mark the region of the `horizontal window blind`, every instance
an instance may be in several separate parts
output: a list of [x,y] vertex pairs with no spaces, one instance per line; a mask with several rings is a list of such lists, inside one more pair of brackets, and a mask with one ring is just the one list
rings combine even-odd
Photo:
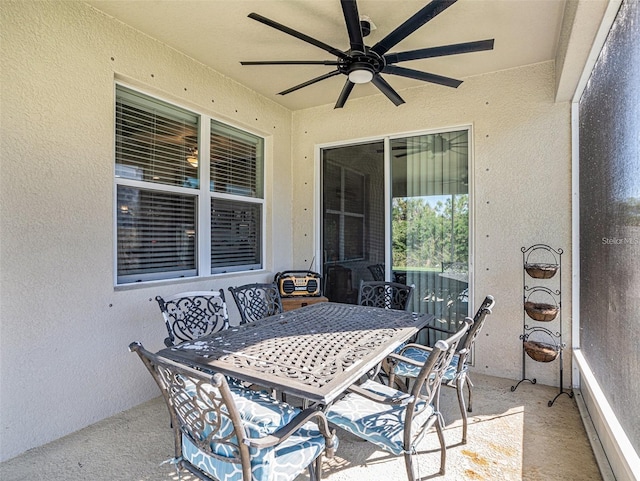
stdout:
[[211,162],[210,179],[213,186],[212,191],[261,198],[263,194],[263,139],[222,124],[212,121],[210,147]]
[[196,267],[196,196],[183,195],[119,185],[117,189],[117,234],[118,282],[133,282],[147,280],[157,272],[172,273],[174,278],[183,275],[195,275]]
[[184,187],[198,187],[197,151],[198,143],[198,115],[144,96],[121,86],[117,86],[116,93],[116,176],[131,179]]
[[212,233],[211,238],[211,264],[213,273],[226,272],[241,270],[257,269],[261,267],[261,242],[262,208],[261,204],[247,202],[223,200],[213,198],[212,202],[211,217]]
[[[181,277],[205,276],[215,273],[258,269],[262,268],[264,181],[264,139],[257,136],[120,85],[116,85],[115,124],[116,248],[117,284],[123,284]],[[200,163],[198,147],[210,152],[210,158]],[[199,172],[210,168],[209,178],[201,182]]]

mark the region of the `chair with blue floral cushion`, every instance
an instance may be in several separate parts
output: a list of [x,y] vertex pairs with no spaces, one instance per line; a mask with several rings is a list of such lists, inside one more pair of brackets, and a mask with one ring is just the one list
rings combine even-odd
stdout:
[[[493,296],[487,296],[473,318],[473,324],[452,360],[451,364],[444,374],[443,385],[456,388],[458,400],[462,418],[462,443],[467,444],[467,411],[472,413],[472,383],[468,375],[468,368],[471,360],[470,356],[476,340],[483,327],[485,321],[495,304]],[[408,392],[409,380],[417,378],[422,366],[430,357],[433,348],[424,345],[411,343],[402,347],[398,352],[403,357],[411,359],[411,362],[396,362],[389,370],[389,384],[403,386],[402,382],[396,382],[398,377],[405,380],[405,388]],[[467,386],[469,402],[465,409],[464,390],[465,382]]]
[[166,346],[170,347],[185,341],[196,339],[229,328],[229,319],[223,289],[217,291],[196,291],[179,293],[165,299],[160,296],[155,297],[158,303],[164,319],[168,334],[164,341]]
[[241,318],[240,324],[251,323],[272,315],[278,314],[283,312],[283,308],[280,293],[275,283],[256,283],[227,288],[231,293],[238,308]]
[[140,343],[134,342],[129,346],[130,350],[137,353],[160,388],[171,416],[175,445],[174,461],[178,469],[185,469],[203,481],[291,481],[308,468],[311,481],[321,481],[321,465],[323,456],[332,457],[338,442],[336,436],[330,430],[324,414],[316,409],[299,409],[278,401],[263,391],[251,391],[229,380],[219,373],[203,372],[150,353]]
[[[472,321],[468,318],[457,333],[445,340],[441,340],[436,343],[427,362],[423,364],[410,393],[403,392],[371,379],[367,380],[361,384],[351,386],[347,395],[331,406],[327,413],[327,420],[353,434],[374,444],[395,455],[404,455],[408,479],[414,481],[418,479],[414,458],[417,453],[419,443],[430,428],[435,426],[440,444],[441,457],[440,462],[440,474],[445,474],[446,448],[440,414],[437,408],[441,380],[453,357],[458,344],[469,328]],[[393,352],[388,358],[400,361],[410,361]]]
[[361,280],[359,290],[357,304],[365,306],[402,310],[410,310],[414,287],[413,285],[406,285],[394,282],[378,281],[367,281]]

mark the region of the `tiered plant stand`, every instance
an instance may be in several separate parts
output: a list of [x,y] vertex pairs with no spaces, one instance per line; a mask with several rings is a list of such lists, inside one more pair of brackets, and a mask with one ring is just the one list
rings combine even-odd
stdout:
[[[559,393],[547,403],[550,408],[561,394],[566,394],[572,399],[573,391],[564,391],[563,382],[563,351],[566,346],[562,339],[562,324],[561,265],[563,250],[560,248],[556,249],[544,244],[536,244],[529,247],[522,247],[523,265],[523,330],[520,338],[523,344],[522,363],[522,378],[517,384],[511,387],[512,393],[524,380],[536,385],[536,378],[528,379],[526,373],[527,357],[537,362],[548,363],[559,359]],[[528,286],[529,281],[534,281],[536,285]]]

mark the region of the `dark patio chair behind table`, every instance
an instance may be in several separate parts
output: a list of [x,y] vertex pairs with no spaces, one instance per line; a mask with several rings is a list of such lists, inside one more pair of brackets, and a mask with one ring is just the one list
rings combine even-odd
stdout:
[[178,469],[185,469],[203,481],[270,481],[274,479],[292,481],[307,468],[311,480],[321,480],[321,466],[323,455],[332,456],[338,440],[330,430],[324,414],[316,409],[301,410],[276,400],[266,393],[249,390],[227,379],[219,373],[203,372],[158,356],[149,352],[139,343],[132,343],[128,348],[138,354],[162,392],[170,414],[174,432],[175,460]]
[[385,279],[385,269],[384,264],[376,264],[372,265],[366,266],[372,275],[374,281],[384,281]]
[[283,312],[283,308],[280,293],[275,283],[256,283],[227,288],[231,293],[238,308],[241,318],[240,324],[251,323],[272,315],[278,314]]
[[410,310],[414,287],[413,285],[406,285],[394,282],[378,281],[367,281],[361,280],[359,290],[357,304],[365,306],[402,310]]
[[[327,412],[328,421],[370,442],[395,455],[404,455],[408,479],[414,481],[418,479],[414,458],[417,453],[418,444],[427,430],[435,425],[440,444],[441,457],[440,464],[440,474],[445,474],[446,458],[446,448],[441,420],[441,415],[438,411],[438,399],[441,381],[454,355],[458,344],[471,325],[471,319],[467,319],[457,333],[445,340],[441,340],[436,343],[430,357],[422,366],[410,393],[403,392],[371,379],[349,388],[346,396],[334,404]],[[394,353],[389,355],[389,362],[406,359]]]
[[[472,413],[472,383],[468,376],[468,368],[471,361],[471,353],[478,336],[483,327],[485,321],[495,304],[493,296],[487,296],[473,318],[473,324],[463,341],[459,344],[460,348],[456,353],[449,368],[444,374],[443,385],[456,389],[463,424],[462,443],[467,444],[467,411]],[[422,365],[431,357],[433,348],[419,344],[412,343],[402,347],[398,352],[402,356],[411,360],[406,362],[397,362],[390,368],[389,383],[392,387],[394,384],[401,385],[401,383],[396,383],[396,377],[405,378],[405,388],[408,392],[409,380],[418,378]],[[464,390],[465,381],[467,386],[469,401],[465,409]],[[435,329],[429,326],[425,329]]]
[[168,335],[164,342],[168,348],[185,341],[197,339],[214,333],[229,327],[229,321],[226,303],[223,290],[217,291],[196,291],[179,293],[165,299],[160,296],[156,297],[166,325]]

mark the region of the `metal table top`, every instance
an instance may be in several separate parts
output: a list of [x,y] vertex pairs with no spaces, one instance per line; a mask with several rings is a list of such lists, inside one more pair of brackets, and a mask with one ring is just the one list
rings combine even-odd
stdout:
[[206,337],[161,350],[159,355],[197,367],[219,372],[241,380],[251,382],[322,404],[329,404],[364,374],[375,367],[399,345],[434,320],[434,315],[335,303],[319,303],[276,315],[253,323],[227,329]]

